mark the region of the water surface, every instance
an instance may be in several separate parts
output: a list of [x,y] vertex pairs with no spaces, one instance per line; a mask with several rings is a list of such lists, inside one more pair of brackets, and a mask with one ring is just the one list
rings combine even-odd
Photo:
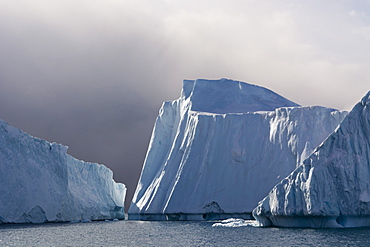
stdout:
[[157,221],[131,221],[108,222],[43,224],[39,225],[0,225],[0,246],[370,246],[370,228],[340,229],[307,229],[285,228],[260,228],[251,226],[235,227],[211,227],[216,222],[191,222]]

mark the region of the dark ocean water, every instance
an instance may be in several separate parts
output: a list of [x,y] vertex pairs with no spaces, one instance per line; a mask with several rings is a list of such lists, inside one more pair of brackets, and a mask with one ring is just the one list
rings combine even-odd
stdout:
[[0,246],[333,246],[370,246],[370,228],[340,229],[304,229],[282,228],[260,228],[251,226],[235,227],[212,227],[214,222],[183,222],[155,221],[118,221],[112,222],[72,223],[29,225],[0,225]]

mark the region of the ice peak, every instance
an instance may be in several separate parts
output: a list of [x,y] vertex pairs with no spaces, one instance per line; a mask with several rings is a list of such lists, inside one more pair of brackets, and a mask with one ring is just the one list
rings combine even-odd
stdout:
[[370,91],[362,98],[361,103],[361,104],[365,106],[365,105],[368,106],[370,105]]
[[192,104],[191,110],[194,111],[216,113],[222,114],[227,113],[240,113],[260,111],[271,111],[279,107],[294,107],[299,105],[266,88],[243,82],[223,78],[218,80],[196,79],[198,80],[183,80],[182,98],[186,99],[190,97]]
[[187,99],[191,94],[193,90],[194,84],[194,80],[183,80],[183,85],[181,95],[182,98]]

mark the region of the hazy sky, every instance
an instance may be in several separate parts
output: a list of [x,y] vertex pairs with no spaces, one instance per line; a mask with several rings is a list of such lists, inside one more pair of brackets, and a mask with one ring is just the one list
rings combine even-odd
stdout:
[[155,119],[162,102],[179,97],[183,79],[210,78],[230,78],[264,86],[302,105],[321,105],[348,110],[370,90],[370,0],[266,0],[46,0],[0,0],[0,118],[34,136],[69,146],[69,153],[77,158],[105,164],[114,171],[115,180],[126,184],[128,188],[127,206],[135,189]]

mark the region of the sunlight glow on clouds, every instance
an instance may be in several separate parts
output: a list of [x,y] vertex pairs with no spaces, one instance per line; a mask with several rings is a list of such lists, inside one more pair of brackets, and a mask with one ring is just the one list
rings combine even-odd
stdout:
[[116,176],[133,190],[141,168],[153,123],[162,101],[179,97],[182,79],[209,78],[231,78],[265,86],[302,105],[321,105],[349,110],[369,89],[370,71],[370,2],[363,0],[294,1],[290,0],[269,0],[265,1],[249,0],[186,0],[55,0],[51,1],[43,0],[0,0],[0,88],[0,118],[39,137],[69,145],[72,153],[79,158],[104,163],[115,170]]

